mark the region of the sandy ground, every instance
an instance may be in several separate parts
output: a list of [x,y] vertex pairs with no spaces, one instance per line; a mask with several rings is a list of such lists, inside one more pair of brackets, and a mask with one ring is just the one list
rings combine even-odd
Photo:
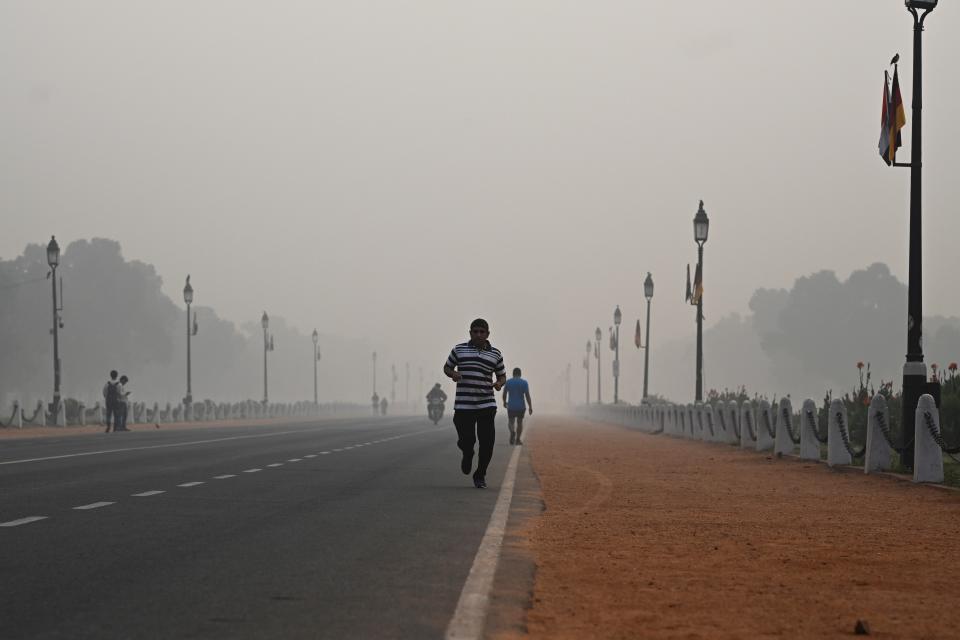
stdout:
[[541,418],[528,445],[542,489],[545,511],[527,524],[527,541],[537,566],[532,605],[526,616],[527,633],[534,638],[814,638],[851,636],[858,618],[867,621],[874,638],[960,638],[960,576],[960,493],[852,472],[715,445],[680,440],[572,419]]

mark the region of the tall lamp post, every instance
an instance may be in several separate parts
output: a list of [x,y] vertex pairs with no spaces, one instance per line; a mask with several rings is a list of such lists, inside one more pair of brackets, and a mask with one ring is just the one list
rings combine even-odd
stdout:
[[266,312],[264,311],[261,319],[261,323],[264,334],[264,354],[263,375],[264,385],[263,404],[265,408],[268,404],[268,380],[267,357],[267,353],[274,350],[273,336],[268,334],[269,318]]
[[583,368],[585,369],[586,389],[586,404],[590,405],[590,359],[593,348],[593,342],[589,340],[586,343],[586,353],[583,364]]
[[614,404],[618,404],[619,400],[618,390],[619,386],[620,365],[619,356],[619,332],[622,319],[622,312],[617,304],[613,315],[615,328],[614,341],[613,339],[615,354],[613,367],[614,381]]
[[61,323],[59,314],[62,309],[57,300],[57,281],[56,270],[60,262],[60,247],[52,235],[47,247],[47,257],[48,265],[51,269],[53,322],[52,332],[53,338],[54,378],[54,390],[53,399],[49,409],[55,425],[59,415],[61,399],[61,365],[59,355],[58,331]]
[[644,293],[647,303],[646,328],[646,342],[644,347],[644,373],[643,400],[647,400],[648,394],[649,364],[650,344],[650,316],[651,302],[654,291],[654,284],[651,273],[648,271],[644,284]]
[[314,384],[314,403],[315,407],[318,406],[317,372],[317,363],[320,358],[318,348],[318,344],[319,336],[318,332],[315,328],[312,334],[313,346],[314,344],[313,353],[313,362]]
[[703,288],[702,284],[703,278],[703,246],[707,240],[709,227],[709,220],[703,206],[703,201],[701,200],[693,221],[694,231],[694,239],[698,246],[698,261],[692,302],[697,308],[696,386],[695,393],[695,402],[702,402],[703,396],[703,382],[702,378],[703,368],[703,348],[702,341],[703,307],[702,296]]
[[186,422],[192,420],[192,383],[191,348],[191,336],[192,332],[191,321],[191,306],[193,302],[194,295],[194,291],[190,282],[190,275],[187,275],[186,282],[183,291],[183,298],[186,305],[186,339],[187,348],[186,393],[183,401],[184,405],[184,418]]
[[911,137],[910,188],[910,226],[909,235],[907,348],[906,361],[903,368],[902,419],[902,432],[904,451],[901,462],[908,468],[913,466],[914,448],[914,414],[920,395],[927,392],[926,367],[924,363],[922,347],[922,197],[922,132],[921,119],[922,97],[922,34],[925,17],[938,5],[938,0],[906,0],[905,5],[913,17],[914,27],[913,50],[912,131]]
[[602,404],[601,387],[601,367],[600,348],[599,346],[602,335],[601,329],[598,326],[595,331],[595,341],[594,350],[597,363],[597,404]]

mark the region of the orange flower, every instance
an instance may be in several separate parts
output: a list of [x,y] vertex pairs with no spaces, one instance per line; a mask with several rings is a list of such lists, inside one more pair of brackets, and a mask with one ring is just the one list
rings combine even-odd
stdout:
[[856,366],[857,366],[858,369],[862,369],[864,367],[864,363],[862,361],[858,361]]
[[948,367],[948,369],[952,372],[953,372],[957,371],[958,367],[958,366],[957,362],[951,362]]

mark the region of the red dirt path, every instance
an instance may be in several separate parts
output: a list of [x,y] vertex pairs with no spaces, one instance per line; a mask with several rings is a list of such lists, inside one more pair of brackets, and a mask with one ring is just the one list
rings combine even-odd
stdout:
[[851,636],[857,619],[865,619],[876,638],[960,638],[960,584],[956,571],[960,550],[960,494],[881,477],[830,470],[827,466],[738,450],[733,447],[686,441],[572,419],[541,418],[532,432],[528,448],[541,483],[546,511],[530,525],[529,538],[537,569],[532,608],[527,613],[528,634],[535,638],[814,638]]

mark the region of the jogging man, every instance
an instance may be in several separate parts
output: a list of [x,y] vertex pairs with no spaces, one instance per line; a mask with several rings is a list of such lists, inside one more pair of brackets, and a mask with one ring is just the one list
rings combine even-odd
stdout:
[[453,419],[458,435],[458,446],[462,452],[461,470],[465,475],[471,473],[474,450],[474,444],[478,442],[478,465],[472,477],[476,488],[486,488],[485,475],[492,455],[495,438],[494,420],[497,408],[494,390],[499,391],[506,382],[505,369],[501,352],[489,343],[489,324],[484,319],[475,319],[470,326],[470,340],[453,348],[443,369],[444,373],[457,383]]
[[[526,380],[521,377],[521,368],[514,368],[512,372],[512,378],[506,382],[503,391],[503,403],[508,412],[508,426],[510,433],[510,444],[523,445],[521,438],[523,427],[524,411],[528,409],[532,416],[532,402],[529,392],[529,386]],[[513,427],[516,422],[516,429]]]

